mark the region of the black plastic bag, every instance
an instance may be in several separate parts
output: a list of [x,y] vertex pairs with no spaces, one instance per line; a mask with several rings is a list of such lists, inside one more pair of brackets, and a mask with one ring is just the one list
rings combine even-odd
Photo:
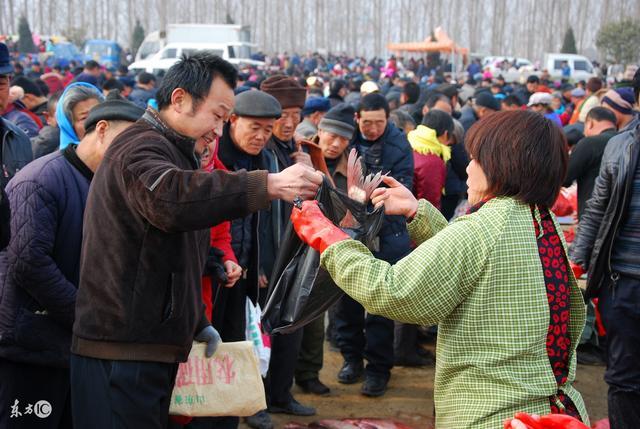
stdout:
[[[328,272],[320,267],[320,254],[299,239],[290,222],[285,232],[275,263],[272,276],[270,280],[267,302],[263,311],[262,320],[264,329],[271,334],[293,332],[319,317],[345,293],[334,283]],[[335,225],[339,225],[349,210],[357,223],[357,227],[344,230],[353,238],[362,242],[370,248],[373,248],[384,217],[384,209],[369,211],[366,205],[349,198],[343,191],[335,188],[325,179],[316,198],[323,212]]]

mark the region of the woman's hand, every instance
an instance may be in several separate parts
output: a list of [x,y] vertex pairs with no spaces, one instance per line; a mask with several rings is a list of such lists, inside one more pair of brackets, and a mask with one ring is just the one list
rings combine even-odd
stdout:
[[264,274],[260,274],[259,277],[258,282],[259,280],[259,288],[267,288],[269,284],[268,278]]
[[372,203],[377,208],[384,205],[385,214],[392,215],[401,215],[411,219],[417,211],[418,207],[418,201],[414,196],[411,191],[395,179],[389,176],[383,176],[382,180],[389,188],[379,188],[373,191],[371,198]]
[[326,248],[335,243],[350,238],[347,234],[336,226],[323,214],[318,205],[317,201],[303,201],[301,208],[293,207],[290,218],[294,228],[297,234],[302,241],[320,253],[322,253]]
[[239,265],[232,261],[229,260],[224,262],[225,271],[228,279],[224,286],[228,288],[233,287],[240,278],[242,274],[242,269]]

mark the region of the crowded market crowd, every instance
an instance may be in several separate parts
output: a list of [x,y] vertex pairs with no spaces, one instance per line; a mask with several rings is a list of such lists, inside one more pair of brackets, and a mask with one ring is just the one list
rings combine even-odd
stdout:
[[[325,340],[344,358],[336,379],[343,384],[360,383],[364,397],[394,395],[387,387],[395,366],[436,366],[435,411],[437,428],[531,427],[512,417],[521,410],[533,415],[564,415],[589,425],[588,411],[573,384],[577,363],[605,366],[611,429],[640,426],[640,271],[637,212],[640,205],[639,71],[618,80],[599,75],[586,81],[554,80],[544,71],[515,83],[484,70],[476,60],[456,75],[447,61],[391,57],[385,60],[311,54],[265,57],[265,67],[238,69],[208,53],[193,54],[160,75],[105,68],[94,61],[47,67],[0,44],[0,132],[2,136],[2,179],[0,283],[0,427],[36,427],[17,403],[46,399],[55,406],[46,427],[237,428],[241,417],[168,418],[168,406],[178,364],[186,359],[193,341],[208,343],[207,356],[212,356],[218,343],[246,340],[248,303],[264,306],[279,248],[287,228],[292,225],[302,240],[321,254],[321,265],[347,294],[326,314],[294,332],[270,337],[271,356],[264,382],[268,408],[244,419],[251,428],[272,429],[271,413],[312,416],[317,410],[296,400],[291,391],[294,383],[307,393],[327,396],[331,391],[320,378]],[[382,187],[370,194],[371,207],[384,207],[385,216],[374,244],[366,247],[334,225],[311,200],[292,206],[293,199],[313,200],[325,176],[338,189],[349,192],[348,153],[354,148],[361,157],[367,172],[385,174]],[[556,215],[579,225],[569,231],[559,225]],[[421,346],[437,340],[436,354]]]

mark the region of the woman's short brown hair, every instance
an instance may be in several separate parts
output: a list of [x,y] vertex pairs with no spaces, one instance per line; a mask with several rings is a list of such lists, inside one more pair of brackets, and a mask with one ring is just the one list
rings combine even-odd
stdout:
[[536,112],[516,110],[493,113],[483,118],[471,127],[466,138],[466,147],[469,154],[481,166],[489,184],[489,193],[494,196],[509,196],[528,204],[535,204],[550,208],[555,202],[566,174],[568,160],[567,141],[561,129],[550,120]]

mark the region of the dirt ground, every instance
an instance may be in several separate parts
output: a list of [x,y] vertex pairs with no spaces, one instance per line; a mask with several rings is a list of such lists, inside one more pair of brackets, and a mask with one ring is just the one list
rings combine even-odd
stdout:
[[[358,417],[374,417],[393,418],[408,424],[417,429],[432,427],[434,368],[394,368],[387,393],[382,398],[369,398],[362,396],[359,392],[361,384],[343,385],[337,382],[336,376],[342,364],[342,359],[339,353],[330,351],[325,347],[325,364],[320,376],[321,380],[331,388],[331,395],[324,397],[305,394],[295,385],[293,389],[294,396],[303,404],[316,407],[317,415],[309,418],[280,415],[272,415],[276,428],[282,428],[289,422],[307,423],[323,419]],[[604,367],[578,366],[575,387],[583,394],[592,423],[606,416],[606,385],[603,380]],[[249,426],[241,425],[242,429]]]

